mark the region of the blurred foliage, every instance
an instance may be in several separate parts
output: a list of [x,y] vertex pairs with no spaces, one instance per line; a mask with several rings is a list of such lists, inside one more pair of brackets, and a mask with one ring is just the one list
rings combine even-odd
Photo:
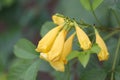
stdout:
[[[40,74],[36,72],[44,73],[43,72],[47,73],[55,80],[87,80],[110,80],[113,64],[115,57],[115,53],[119,53],[118,54],[115,66],[115,71],[113,71],[114,75],[113,74],[114,80],[120,80],[120,48],[116,46],[118,46],[118,38],[120,38],[118,33],[120,32],[120,0],[0,0],[0,80],[50,80],[47,75],[48,78],[44,79],[39,78]],[[100,28],[99,32],[105,40],[106,44],[107,44],[109,53],[110,53],[110,57],[108,61],[104,62],[99,62],[95,54],[90,55],[90,60],[87,65],[85,64],[86,68],[85,68],[79,63],[77,59],[74,59],[71,61],[69,63],[66,67],[67,70],[63,73],[54,71],[49,65],[48,63],[40,59],[38,53],[37,53],[32,49],[35,49],[35,46],[41,37],[42,37],[51,29],[56,26],[56,25],[51,22],[51,15],[54,13],[60,13],[71,18],[75,18],[79,23],[81,19],[82,20],[91,25],[95,25],[94,24]],[[87,1],[92,1],[90,5]],[[73,47],[73,48],[78,49],[78,47],[74,46]],[[91,5],[92,3],[93,9],[94,10],[91,9]],[[76,44],[76,40],[75,42],[74,40],[73,45]],[[13,49],[14,51],[15,54],[13,54]],[[25,39],[20,39],[22,38],[27,38]],[[92,36],[89,37],[92,38]],[[43,76],[46,77],[46,75]],[[116,30],[113,29],[115,28]]]

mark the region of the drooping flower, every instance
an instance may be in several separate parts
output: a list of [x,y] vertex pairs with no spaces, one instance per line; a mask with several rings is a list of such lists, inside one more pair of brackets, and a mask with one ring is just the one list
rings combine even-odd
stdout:
[[68,56],[72,49],[72,44],[75,34],[74,32],[65,42],[63,50],[62,55],[61,57],[65,64],[67,63],[66,58]]
[[58,26],[56,27],[51,30],[40,40],[36,49],[37,52],[41,52],[45,53],[49,51],[51,49],[52,45],[55,40],[55,39],[62,27],[63,26]]
[[57,71],[65,72],[64,71],[65,67],[64,69],[64,63],[62,59],[58,59],[57,61],[52,61],[48,59],[48,54],[46,53],[40,53],[40,58],[45,60],[49,62],[52,67]]
[[48,53],[48,56],[49,60],[55,61],[55,60],[59,59],[59,57],[63,49],[64,44],[67,32],[64,28],[58,35],[55,40],[53,45],[51,49]]
[[83,50],[87,50],[91,48],[92,44],[89,38],[85,32],[76,24],[75,23],[76,34],[77,32],[77,37],[81,47]]
[[66,57],[68,56],[72,49],[72,44],[75,33],[73,34],[65,41],[64,45],[63,50],[60,55],[60,58],[56,61],[51,61],[50,64],[55,70],[59,71],[64,72],[64,68],[65,69],[64,65],[68,63],[67,62]]
[[[51,60],[48,58],[50,54],[48,53],[50,52],[46,53],[42,53],[40,54],[40,58],[41,58],[49,62],[52,67],[57,71],[65,72],[64,71],[65,67],[64,66],[67,62],[66,58],[69,54],[72,49],[72,44],[75,33],[73,34],[66,40],[62,49],[61,53],[58,53],[60,54],[56,57],[55,58],[57,59]],[[57,47],[59,47],[59,45],[56,47],[56,50],[58,50],[58,48]],[[52,54],[51,52],[51,57],[53,54],[53,57],[55,53]],[[59,32],[59,34],[60,34],[60,33]]]
[[53,22],[58,25],[60,25],[64,23],[65,22],[63,17],[57,16],[58,15],[53,15],[52,18]]
[[60,60],[53,62],[51,60],[50,65],[57,71],[65,72],[63,71],[65,71],[64,62],[61,60]]
[[108,60],[109,54],[105,43],[95,28],[96,40],[96,42],[101,49],[102,50],[98,53],[98,57],[100,61]]

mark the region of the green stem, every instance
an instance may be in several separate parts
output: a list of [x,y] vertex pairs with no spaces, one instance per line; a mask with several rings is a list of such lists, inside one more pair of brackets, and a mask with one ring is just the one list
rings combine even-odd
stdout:
[[70,80],[70,66],[68,62],[67,69],[67,80]]
[[103,26],[97,17],[93,9],[92,8],[92,13],[96,20],[100,26]]
[[120,33],[120,30],[116,30],[112,32],[103,38],[105,40],[109,39],[110,37],[118,33],[119,31]]
[[91,8],[92,13],[96,20],[100,26],[103,26],[97,17],[93,9],[93,7],[91,1],[89,0],[89,1]]
[[114,80],[114,73],[112,71],[111,76],[111,80]]
[[120,21],[118,17],[116,12],[114,12],[116,11],[112,9],[112,11],[114,15],[119,26],[120,28]]
[[111,80],[114,80],[114,72],[117,59],[120,46],[120,38],[119,38],[116,50],[113,62],[111,75]]

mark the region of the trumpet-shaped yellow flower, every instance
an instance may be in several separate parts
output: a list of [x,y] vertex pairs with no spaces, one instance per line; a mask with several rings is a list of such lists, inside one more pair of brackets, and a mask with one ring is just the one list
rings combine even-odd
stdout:
[[61,57],[65,64],[67,63],[66,58],[68,56],[72,49],[72,44],[75,34],[74,32],[65,42],[63,50],[62,55]]
[[55,40],[53,45],[51,49],[48,53],[48,56],[49,60],[53,60],[54,61],[58,59],[59,59],[59,55],[60,55],[63,49],[64,44],[67,31],[64,29],[58,34],[58,35]]
[[81,47],[83,50],[87,50],[90,49],[92,44],[89,38],[85,32],[77,25],[75,27],[78,39],[79,43],[80,43]]
[[40,40],[38,45],[36,49],[37,52],[41,52],[45,53],[49,51],[50,50],[55,39],[62,27],[63,26],[60,26],[56,27],[51,30]]
[[73,39],[75,34],[73,34],[65,41],[63,50],[60,55],[60,58],[56,61],[51,61],[50,63],[53,68],[58,71],[64,72],[65,66],[64,68],[64,64],[68,63],[67,62],[66,58],[69,54],[72,49],[72,45]]
[[[49,62],[52,67],[57,71],[65,72],[64,71],[65,68],[64,65],[65,64],[67,63],[66,58],[69,54],[72,49],[72,44],[75,33],[73,34],[66,40],[62,49],[63,50],[59,52],[62,52],[58,54],[60,55],[56,54],[59,55],[55,57],[56,59],[55,60],[51,60],[48,58],[50,54],[49,52],[47,53],[42,53],[40,54],[40,58],[41,58]],[[60,49],[59,45],[57,46],[55,51],[58,50],[59,47]],[[51,56],[54,56],[55,53],[52,54],[51,52]],[[62,31],[61,33],[63,33]],[[60,34],[60,33],[59,32],[59,34]],[[57,38],[56,37],[56,39],[57,39]],[[57,49],[57,47],[58,47],[58,48]],[[56,51],[56,53],[57,53],[57,52]]]
[[48,55],[47,53],[40,53],[40,58],[45,60],[49,62],[52,67],[57,71],[65,72],[64,71],[65,67],[64,69],[64,63],[62,59],[58,59],[57,61],[53,61],[49,60]]
[[98,57],[100,61],[103,61],[108,59],[109,55],[106,45],[101,37],[97,31],[98,30],[95,30],[96,38],[96,43],[98,44],[101,49],[102,50],[98,53]]
[[40,58],[45,60],[49,62],[52,67],[57,71],[65,72],[64,71],[65,67],[64,69],[64,63],[62,59],[60,59],[56,61],[52,61],[48,59],[48,54],[44,53],[40,53]]
[[65,21],[63,20],[65,19],[56,15],[53,15],[52,18],[53,22],[58,25],[60,25],[64,23]]
[[57,60],[59,61],[51,62],[50,61],[50,65],[57,71],[59,71],[64,72],[65,68],[64,66],[64,62],[61,60]]

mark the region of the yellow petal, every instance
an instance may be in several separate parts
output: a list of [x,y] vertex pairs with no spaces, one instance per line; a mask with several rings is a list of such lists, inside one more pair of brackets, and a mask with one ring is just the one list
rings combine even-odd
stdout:
[[63,20],[65,19],[56,15],[53,15],[52,18],[53,22],[58,25],[60,25],[64,23],[65,21]]
[[67,63],[67,62],[66,58],[71,51],[72,49],[72,44],[74,37],[75,33],[73,33],[65,42],[63,50],[61,57],[65,64]]
[[91,45],[91,41],[90,41],[88,36],[87,35],[79,26],[75,26],[78,39],[82,49],[85,50],[86,50],[90,49],[92,44]]
[[99,46],[101,49],[100,53],[98,55],[99,60],[102,61],[107,60],[109,56],[109,55],[106,45],[101,37],[97,31],[95,32],[96,34],[96,42]]
[[54,43],[51,49],[48,53],[48,56],[49,60],[54,60],[54,61],[59,59],[61,52],[62,52],[65,40],[66,34],[67,33],[66,30],[63,29],[58,35],[56,38]]
[[56,27],[51,30],[40,40],[36,49],[37,52],[41,52],[45,53],[48,52],[51,48],[54,41],[59,32],[62,27],[63,26],[60,26]]
[[40,53],[40,58],[45,60],[48,61],[48,54],[44,53]]
[[50,62],[50,65],[57,71],[65,72],[64,71],[64,65],[63,61],[57,61],[53,62]]
[[108,52],[104,51],[106,50],[101,50],[99,54],[98,52],[98,58],[101,62],[102,61],[108,60],[109,56]]

